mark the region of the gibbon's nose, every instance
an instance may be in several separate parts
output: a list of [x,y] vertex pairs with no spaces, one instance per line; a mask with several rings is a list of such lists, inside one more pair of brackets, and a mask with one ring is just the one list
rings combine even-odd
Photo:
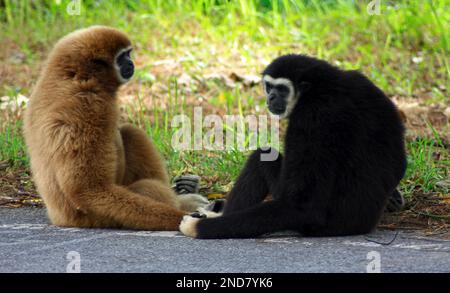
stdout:
[[123,65],[121,68],[121,73],[122,77],[126,79],[130,79],[133,76],[134,72],[134,65],[132,61],[131,60],[127,60]]

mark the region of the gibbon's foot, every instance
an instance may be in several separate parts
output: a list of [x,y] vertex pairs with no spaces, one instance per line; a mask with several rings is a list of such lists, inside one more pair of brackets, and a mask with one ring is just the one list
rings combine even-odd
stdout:
[[390,213],[395,212],[397,212],[402,211],[405,205],[405,201],[403,195],[397,190],[396,189],[388,199],[388,201],[385,210]]
[[208,205],[209,201],[203,196],[199,194],[195,194],[194,193],[190,194],[184,194],[179,196],[178,199],[180,203],[180,209],[184,211],[190,212],[194,212]]
[[218,213],[210,210],[208,209],[209,205],[205,207],[201,207],[196,211],[189,216],[191,216],[197,218],[212,218],[219,217],[223,214],[222,213]]
[[205,210],[216,213],[222,214],[226,203],[226,200],[224,199],[217,199],[209,203],[205,208]]
[[183,175],[175,178],[174,181],[175,184],[172,187],[175,192],[179,195],[180,208],[185,211],[189,212],[193,212],[197,210],[202,207],[206,206],[209,202],[206,198],[198,194],[199,190],[200,182],[200,177],[196,175]]
[[201,219],[202,218],[191,216],[192,215],[188,215],[183,217],[182,221],[179,227],[179,230],[186,236],[196,238],[197,236],[197,227],[198,223]]
[[197,236],[197,226],[199,221],[206,218],[211,218],[220,217],[221,215],[220,213],[216,213],[212,211],[210,211],[205,208],[200,208],[195,212],[189,215],[184,216],[182,221],[179,227],[179,229],[185,236],[196,238]]
[[176,193],[181,195],[186,194],[197,193],[199,192],[200,182],[200,177],[196,175],[192,175],[188,174],[189,175],[182,175],[175,178],[173,187],[172,187]]
[[194,218],[207,218],[207,215],[202,213],[198,211],[194,212],[189,215]]

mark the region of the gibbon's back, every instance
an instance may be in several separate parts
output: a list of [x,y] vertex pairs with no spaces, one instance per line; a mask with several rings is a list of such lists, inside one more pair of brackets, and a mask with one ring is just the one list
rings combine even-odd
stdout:
[[[57,183],[56,172],[69,172],[70,164],[59,164],[60,155],[68,147],[73,148],[76,141],[69,130],[65,133],[65,127],[83,127],[84,120],[91,119],[105,124],[114,123],[117,117],[117,109],[113,103],[102,103],[102,101],[113,99],[120,84],[116,77],[109,72],[95,72],[96,67],[91,65],[87,60],[103,60],[112,62],[117,50],[128,47],[132,44],[123,33],[112,28],[96,26],[73,32],[59,40],[51,51],[42,69],[37,83],[31,95],[24,117],[24,135],[29,154],[32,173],[39,192],[47,205],[56,205],[48,208],[56,213],[67,208],[60,197],[63,193]],[[78,95],[90,92],[96,93],[97,100],[93,99],[89,104],[80,107],[81,103],[77,100]],[[92,111],[93,115],[89,115],[90,110],[100,109],[105,114],[96,118],[98,111]],[[77,207],[77,203],[72,204]]]

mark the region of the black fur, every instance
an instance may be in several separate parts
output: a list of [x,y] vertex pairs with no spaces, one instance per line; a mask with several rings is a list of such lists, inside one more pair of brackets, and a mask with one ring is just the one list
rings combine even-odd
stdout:
[[[263,72],[275,78],[283,77],[292,81],[300,97],[289,117],[289,123],[285,141],[285,155],[272,162],[260,161],[261,149],[251,155],[230,194],[222,217],[200,220],[197,227],[198,238],[245,238],[282,230],[295,230],[306,236],[333,236],[369,233],[375,227],[385,207],[388,197],[397,192],[396,188],[406,169],[406,159],[404,147],[404,128],[396,108],[383,92],[358,71],[343,71],[324,61],[301,55],[288,55],[277,58]],[[262,202],[269,192],[273,197],[272,201]]]

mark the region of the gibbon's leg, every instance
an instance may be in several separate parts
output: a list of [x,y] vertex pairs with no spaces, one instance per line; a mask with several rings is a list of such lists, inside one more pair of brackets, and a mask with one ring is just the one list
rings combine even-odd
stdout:
[[126,124],[120,127],[120,134],[121,134],[124,147],[125,157],[125,172],[122,184],[125,185],[129,185],[141,179],[153,179],[158,180],[169,186],[169,179],[166,168],[161,156],[149,139],[144,131],[129,124]]
[[286,230],[295,230],[300,231],[308,227],[314,227],[315,231],[323,226],[322,220],[326,218],[306,209],[299,210],[294,208],[291,204],[281,200],[273,200],[264,202],[250,208],[220,217],[201,219],[190,216],[185,216],[180,226],[180,231],[187,236],[204,239],[223,238],[250,238],[259,236],[263,234]]
[[150,179],[141,179],[127,186],[128,189],[138,194],[150,197],[155,200],[166,204],[172,207],[181,208],[176,196],[171,188],[164,183],[158,180]]
[[154,199],[187,212],[192,212],[203,206],[208,205],[208,200],[199,194],[185,194],[181,196],[177,196],[170,186],[167,172],[161,156],[143,131],[131,125],[127,124],[121,127],[120,130],[123,142],[125,155],[125,172],[122,185],[126,185],[137,193]]
[[[99,227],[117,227],[133,229],[154,230],[165,230],[176,231],[183,216],[187,214],[176,207],[168,204],[175,196],[169,185],[159,179],[141,179],[131,184],[131,188],[115,184],[106,177],[107,170],[103,169],[96,170],[88,166],[85,162],[87,158],[77,158],[80,164],[71,164],[79,169],[68,170],[68,172],[57,172],[56,177],[62,192],[72,204],[80,216],[66,221],[61,225],[68,226]],[[110,156],[102,154],[98,154],[100,162]],[[82,179],[73,175],[80,173],[86,174]],[[55,168],[60,170],[64,167],[56,164]],[[141,192],[142,194],[134,192],[130,189]],[[59,160],[63,164],[64,160]],[[162,199],[165,195],[167,198]]]
[[155,200],[166,204],[172,207],[188,212],[192,212],[196,211],[200,207],[202,207],[208,204],[208,200],[200,195],[198,194],[190,194],[176,195],[174,191],[164,183],[158,180],[152,179],[141,179],[127,186],[128,189],[143,196],[147,196]]
[[109,222],[122,228],[152,230],[168,230],[173,231],[178,230],[178,227],[185,213],[164,203],[155,200],[149,197],[143,196],[133,192],[124,187],[116,185],[110,185],[99,190],[86,192],[77,195],[77,200],[83,203],[81,209],[91,221],[91,227],[106,227],[112,224],[104,224]]
[[233,188],[227,197],[224,211],[224,215],[236,212],[253,206],[263,201],[271,191],[273,192],[281,170],[282,158],[281,154],[277,153],[276,159],[273,161],[261,161],[261,155],[271,151],[264,151],[258,149],[250,155]]

